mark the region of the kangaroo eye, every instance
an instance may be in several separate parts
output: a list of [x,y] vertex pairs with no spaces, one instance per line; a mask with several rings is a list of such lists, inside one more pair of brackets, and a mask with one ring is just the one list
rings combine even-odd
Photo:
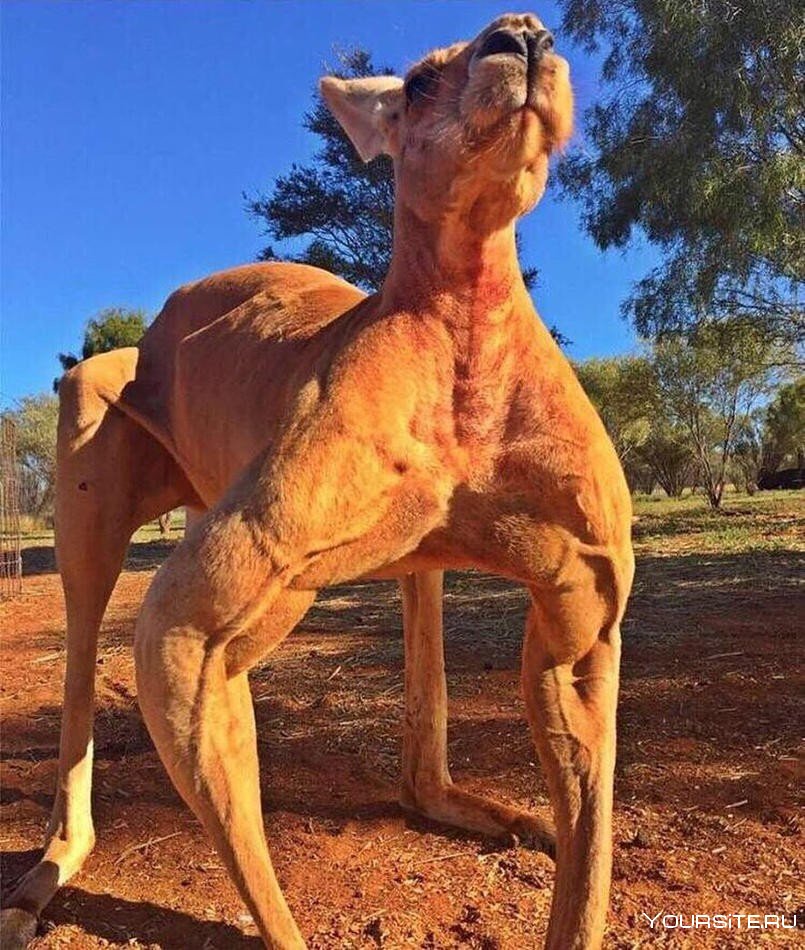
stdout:
[[436,88],[438,81],[438,74],[430,70],[422,70],[415,73],[408,78],[405,83],[405,93],[407,102],[410,104],[418,100],[435,98]]

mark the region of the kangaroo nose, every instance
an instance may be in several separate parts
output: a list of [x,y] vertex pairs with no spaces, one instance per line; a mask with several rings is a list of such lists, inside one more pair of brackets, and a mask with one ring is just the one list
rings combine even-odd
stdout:
[[520,55],[527,59],[528,51],[525,36],[521,33],[506,29],[498,29],[486,37],[478,54],[479,58],[500,54],[511,54]]
[[536,31],[516,31],[504,28],[496,30],[487,36],[477,54],[479,58],[501,54],[508,54],[519,55],[526,59],[537,58],[547,51],[553,48],[554,39],[550,31],[543,29]]

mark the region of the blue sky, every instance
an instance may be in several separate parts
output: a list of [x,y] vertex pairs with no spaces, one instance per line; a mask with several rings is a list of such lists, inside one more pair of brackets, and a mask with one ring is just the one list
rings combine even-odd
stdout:
[[[254,258],[265,241],[243,210],[242,193],[264,190],[294,162],[310,158],[317,141],[300,127],[315,84],[338,48],[360,45],[373,50],[376,62],[403,70],[432,47],[471,37],[508,5],[466,0],[170,0],[3,0],[0,9],[2,37],[2,211],[0,303],[2,307],[0,403],[7,405],[24,394],[48,389],[57,370],[56,352],[78,349],[86,320],[105,306],[122,305],[157,311],[168,294],[181,283]],[[602,254],[580,230],[578,206],[558,201],[549,183],[548,195],[522,226],[525,258],[541,270],[534,298],[545,320],[556,324],[575,342],[570,354],[578,358],[626,350],[635,338],[619,316],[619,303],[656,258],[650,248]],[[558,48],[570,58],[580,108],[597,97],[597,63],[557,38]],[[555,5],[539,2],[533,8],[549,27],[561,20]]]

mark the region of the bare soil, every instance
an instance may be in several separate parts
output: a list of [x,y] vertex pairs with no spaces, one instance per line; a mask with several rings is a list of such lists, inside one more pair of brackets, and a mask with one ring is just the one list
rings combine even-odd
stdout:
[[[652,929],[642,914],[799,914],[805,919],[798,810],[803,601],[795,581],[803,563],[791,546],[737,553],[704,553],[691,543],[673,553],[659,528],[656,541],[639,544],[638,580],[625,625],[616,796],[614,883],[607,946],[618,948],[653,946],[801,946],[801,932]],[[546,857],[411,819],[397,805],[402,703],[402,651],[398,595],[394,584],[355,584],[326,591],[301,626],[253,675],[267,834],[284,891],[311,948],[529,948],[541,945],[548,915],[554,868]],[[136,612],[157,565],[171,551],[170,543],[134,544],[105,621],[98,667],[95,804],[98,845],[84,867],[47,908],[37,948],[153,947],[168,950],[259,947],[255,931],[206,836],[171,787],[139,716],[133,679],[131,636]],[[549,815],[548,797],[524,721],[518,691],[518,667],[525,602],[522,590],[498,578],[456,573],[448,580],[446,635],[451,704],[450,755],[454,779],[469,788]],[[27,550],[25,592],[2,608],[2,871],[5,890],[32,864],[47,820],[55,778],[64,654],[62,599],[50,547]]]

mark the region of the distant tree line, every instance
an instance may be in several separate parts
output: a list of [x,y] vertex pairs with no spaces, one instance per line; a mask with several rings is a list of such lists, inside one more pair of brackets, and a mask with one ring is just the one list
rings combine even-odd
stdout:
[[649,492],[658,486],[674,498],[690,487],[701,488],[713,508],[720,507],[726,485],[732,483],[752,493],[761,481],[785,465],[802,469],[805,450],[805,377],[791,377],[787,348],[769,339],[756,323],[732,320],[700,324],[694,334],[669,336],[645,347],[643,354],[589,360],[575,364],[578,377],[602,418],[625,469],[632,488]]
[[21,397],[15,409],[3,411],[3,416],[12,420],[15,425],[21,514],[46,518],[51,515],[54,501],[56,454],[56,433],[58,414],[58,400],[51,392]]

